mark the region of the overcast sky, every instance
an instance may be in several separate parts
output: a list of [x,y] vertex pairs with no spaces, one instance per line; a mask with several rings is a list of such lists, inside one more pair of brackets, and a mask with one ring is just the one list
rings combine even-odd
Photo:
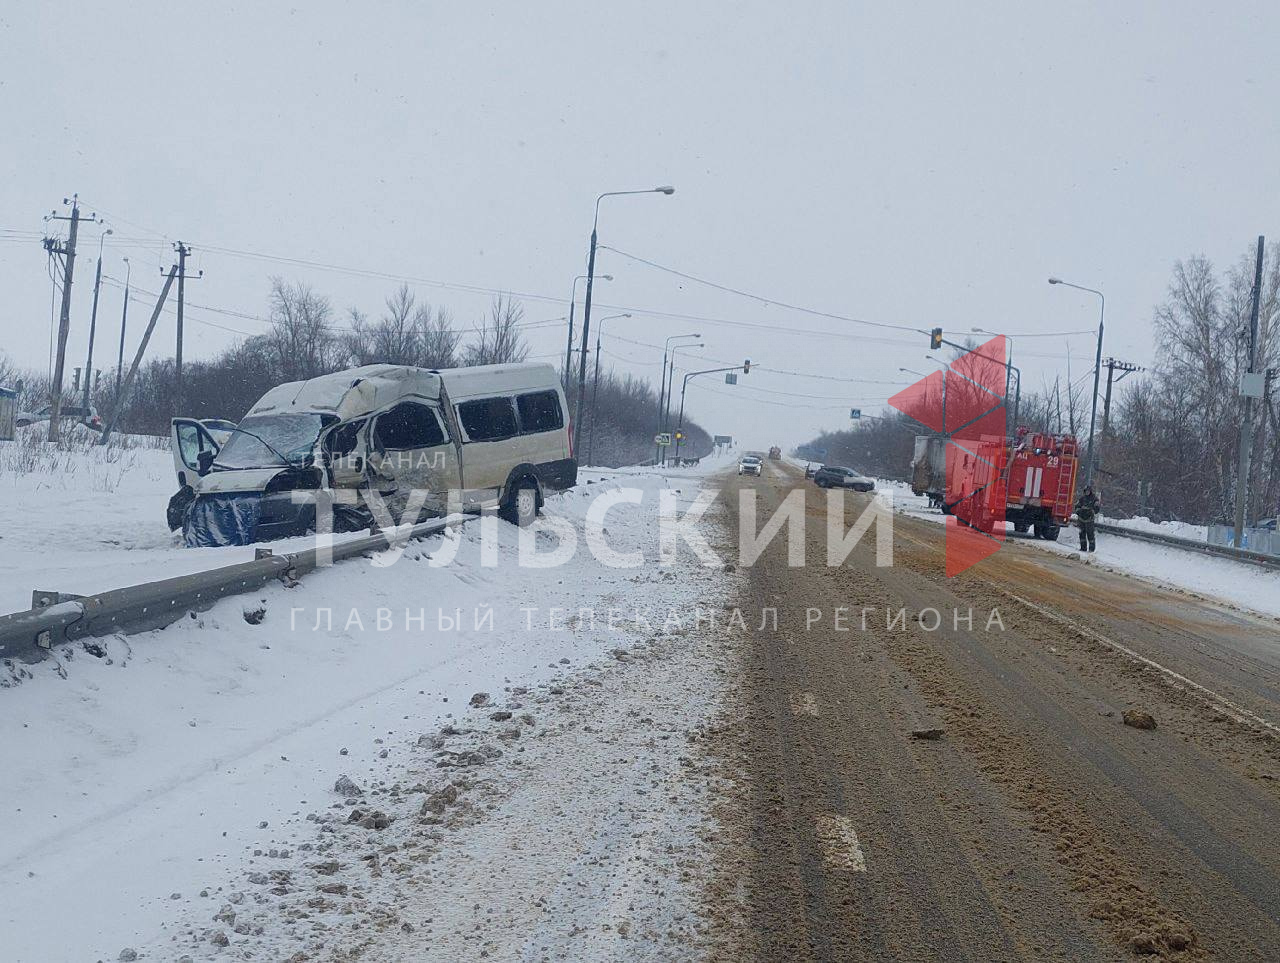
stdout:
[[[210,356],[244,332],[262,332],[270,275],[311,283],[335,304],[375,313],[396,282],[369,272],[417,279],[416,292],[470,325],[496,290],[521,292],[528,322],[564,318],[573,275],[583,272],[596,194],[673,183],[677,193],[605,199],[600,243],[726,286],[833,315],[964,335],[975,325],[1010,334],[1029,389],[1066,372],[1069,340],[1074,378],[1091,368],[1094,336],[1017,337],[1097,328],[1097,298],[1046,284],[1051,273],[1107,293],[1107,353],[1142,363],[1154,357],[1150,321],[1176,259],[1202,252],[1225,266],[1266,232],[1280,242],[1278,3],[921,4],[855,3],[269,3],[8,3],[0,15],[0,108],[6,161],[0,189],[0,349],[23,366],[48,367],[52,283],[38,238],[44,216],[74,191],[116,231],[105,247],[104,273],[122,278],[127,255],[137,287],[157,292],[175,238],[194,245],[186,356]],[[700,331],[709,361],[752,362],[823,379],[755,370],[735,387],[704,377],[689,390],[689,410],[712,432],[733,434],[753,446],[801,443],[821,429],[847,427],[850,406],[878,412],[906,366],[929,372],[925,336],[761,304],[602,250],[595,316],[632,313],[605,323],[605,361],[656,380],[664,337]],[[68,365],[84,363],[98,230],[86,228],[79,251]],[[122,293],[108,282],[102,293],[96,367],[114,365]],[[528,329],[533,355],[554,360],[566,342],[564,322]],[[164,317],[155,351],[172,353],[174,321]],[[344,270],[312,268],[213,248],[324,263]],[[131,307],[129,353],[146,317]]]

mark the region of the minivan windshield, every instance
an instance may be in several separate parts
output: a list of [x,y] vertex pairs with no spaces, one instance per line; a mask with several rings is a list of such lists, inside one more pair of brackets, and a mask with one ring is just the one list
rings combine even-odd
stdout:
[[220,451],[213,464],[217,469],[239,469],[269,467],[285,464],[298,464],[309,455],[322,429],[336,420],[335,416],[315,413],[287,413],[245,418],[232,433],[225,446]]

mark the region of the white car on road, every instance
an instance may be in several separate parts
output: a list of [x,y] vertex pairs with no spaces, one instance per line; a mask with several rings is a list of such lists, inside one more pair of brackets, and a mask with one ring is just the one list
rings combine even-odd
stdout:
[[756,455],[744,455],[740,460],[738,466],[738,475],[749,474],[760,476],[762,472],[762,459]]

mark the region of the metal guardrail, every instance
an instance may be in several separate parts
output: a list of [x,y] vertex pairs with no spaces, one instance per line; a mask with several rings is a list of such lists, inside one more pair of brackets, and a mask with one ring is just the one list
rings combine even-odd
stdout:
[[[282,555],[263,554],[253,560],[196,573],[122,588],[84,597],[36,592],[37,605],[29,611],[0,616],[0,658],[32,662],[43,659],[55,645],[86,637],[136,633],[168,626],[190,612],[206,610],[221,598],[252,592],[275,579],[297,578],[316,569],[320,549],[314,548]],[[420,522],[405,536],[381,532],[333,544],[331,558],[335,562],[387,549],[394,544],[434,534],[463,520],[452,517]]]
[[1097,522],[1096,527],[1098,531],[1213,556],[1222,557],[1245,562],[1280,571],[1280,557],[1250,550],[1206,543],[1159,533],[1137,530],[1103,522]]
[[[1245,527],[1243,534],[1243,547],[1248,550],[1280,558],[1280,532],[1270,529]],[[1234,527],[1221,524],[1210,524],[1207,528],[1207,542],[1210,544],[1235,547]]]

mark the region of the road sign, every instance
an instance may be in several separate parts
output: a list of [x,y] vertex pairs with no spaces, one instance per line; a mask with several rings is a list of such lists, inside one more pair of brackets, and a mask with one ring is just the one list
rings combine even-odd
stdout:
[[851,408],[850,413],[850,418],[856,420],[861,418],[861,410],[858,408]]
[[655,444],[659,447],[666,447],[672,445],[672,437],[670,433],[666,432],[656,434],[655,439]]
[[729,373],[725,375],[725,383],[733,385],[737,383],[737,373]]

